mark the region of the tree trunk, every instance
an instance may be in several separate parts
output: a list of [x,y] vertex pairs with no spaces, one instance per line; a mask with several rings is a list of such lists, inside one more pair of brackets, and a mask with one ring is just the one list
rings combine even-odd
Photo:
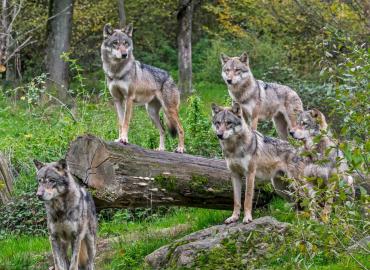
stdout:
[[12,35],[12,26],[11,22],[16,15],[17,9],[15,6],[12,10],[10,5],[9,0],[2,0],[1,22],[0,35],[0,55],[1,57],[0,62],[1,68],[5,73],[5,79],[10,82],[15,82],[17,78],[16,77],[16,65],[19,55],[15,55],[10,59],[8,59],[13,51],[15,50],[16,46],[15,38]]
[[179,8],[177,16],[178,24],[178,34],[177,38],[178,50],[179,79],[179,88],[183,94],[189,94],[192,90],[192,45],[191,41],[192,25],[192,20],[194,5],[194,0],[179,0]]
[[49,88],[56,91],[59,99],[65,103],[67,100],[67,92],[69,85],[68,64],[60,58],[61,54],[68,51],[70,47],[70,43],[72,27],[73,5],[73,0],[50,0],[49,7],[49,18],[54,16],[49,22],[47,27],[48,37],[47,62],[47,70],[50,76],[50,79],[48,83]]
[[126,20],[125,5],[124,0],[118,0],[118,4],[119,18],[119,23],[120,21],[119,25],[121,29],[122,28],[126,25]]
[[[104,208],[117,207],[121,208],[148,207],[159,205],[175,205],[221,209],[232,209],[233,199],[230,175],[224,160],[216,159],[208,159],[203,157],[144,149],[134,145],[123,145],[113,142],[105,142],[98,138],[90,135],[79,137],[71,144],[66,158],[72,175],[91,188],[97,207]],[[256,179],[255,205],[262,205],[268,202],[272,196],[271,192],[262,191],[261,186],[267,182]]]
[[5,72],[5,64],[7,47],[7,43],[8,37],[7,38],[8,24],[8,0],[2,0],[1,20],[0,31],[0,60],[1,70],[0,72]]
[[4,204],[10,200],[13,187],[13,177],[6,158],[0,153],[0,204]]

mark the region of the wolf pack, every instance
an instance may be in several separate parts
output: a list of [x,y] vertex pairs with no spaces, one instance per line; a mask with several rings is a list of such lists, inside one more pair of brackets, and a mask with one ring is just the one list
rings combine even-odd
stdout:
[[[289,198],[290,183],[285,179],[293,179],[300,192],[306,192],[311,200],[312,206],[311,216],[316,219],[318,215],[315,205],[315,183],[306,179],[322,179],[321,184],[331,185],[330,177],[339,176],[344,182],[354,197],[354,181],[348,170],[343,154],[331,138],[324,114],[316,109],[304,111],[302,102],[298,94],[288,86],[255,79],[251,70],[248,54],[244,52],[240,56],[230,57],[222,53],[220,57],[222,67],[221,74],[233,103],[228,107],[223,107],[212,103],[212,127],[218,139],[231,176],[234,202],[232,215],[224,221],[228,224],[236,222],[240,219],[243,181],[245,181],[245,190],[243,223],[252,222],[252,206],[254,191],[255,177],[270,180],[277,194]],[[134,104],[144,105],[151,120],[159,132],[159,142],[158,151],[165,151],[165,130],[159,114],[161,109],[171,135],[178,135],[178,145],[174,152],[181,153],[185,152],[184,131],[179,118],[180,92],[171,76],[164,70],[142,63],[135,59],[133,52],[133,27],[131,23],[122,29],[114,29],[108,23],[103,30],[103,41],[101,45],[101,57],[107,85],[117,112],[119,123],[119,135],[116,143],[128,144],[128,132]],[[73,179],[66,162],[63,158],[57,162],[45,163],[34,160],[37,171],[38,190],[36,195],[44,202],[47,215],[47,221],[54,262],[54,266],[50,269],[61,270],[94,269],[94,261],[96,253],[97,221],[95,206],[91,195]],[[279,138],[268,137],[257,131],[259,120],[272,120]],[[321,215],[329,216],[333,199],[328,199],[324,204]],[[287,141],[290,136],[294,139],[302,141],[304,146],[297,148]]]

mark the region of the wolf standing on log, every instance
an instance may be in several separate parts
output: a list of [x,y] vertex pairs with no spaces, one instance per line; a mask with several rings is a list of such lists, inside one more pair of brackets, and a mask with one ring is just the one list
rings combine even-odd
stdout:
[[296,126],[297,118],[298,114],[303,111],[302,102],[297,93],[287,86],[274,83],[267,83],[255,79],[251,71],[249,64],[249,58],[245,52],[239,57],[229,57],[221,53],[222,72],[222,76],[228,87],[229,93],[233,101],[238,103],[242,106],[243,115],[246,121],[250,123],[253,130],[257,129],[258,120],[272,119],[276,128],[279,137],[286,140],[290,131]]
[[[40,200],[44,201],[47,215],[47,221],[53,255],[55,270],[77,270],[81,269],[90,270],[94,270],[94,261],[96,250],[96,237],[97,221],[94,202],[90,194],[76,183],[69,172],[65,159],[56,162],[44,164],[39,161],[33,160],[37,170],[37,176],[38,186],[37,195]],[[71,261],[68,258],[68,251],[70,245],[72,249]]]
[[[159,112],[162,107],[163,109],[165,118],[172,135],[178,135],[179,139],[178,146],[175,152],[184,153],[184,132],[178,116],[180,100],[180,93],[171,76],[165,71],[161,69],[141,63],[134,58],[133,51],[133,42],[132,37],[133,27],[131,23],[123,29],[113,29],[108,23],[103,29],[104,39],[101,48],[101,57],[108,87],[113,99],[118,115],[120,128],[118,141],[128,144],[128,129],[134,103],[145,105],[148,113],[153,123],[159,131],[160,139],[158,150],[165,151],[165,131],[160,119]],[[125,100],[125,108],[121,105]]]

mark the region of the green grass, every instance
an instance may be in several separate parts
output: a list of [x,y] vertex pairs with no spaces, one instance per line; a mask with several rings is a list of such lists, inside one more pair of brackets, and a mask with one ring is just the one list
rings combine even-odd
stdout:
[[27,269],[35,265],[39,262],[43,261],[45,256],[46,252],[49,252],[50,248],[48,239],[45,237],[23,236],[9,236],[9,238],[0,241],[0,269],[15,270]]
[[[221,223],[228,215],[230,211],[219,211],[206,209],[184,208],[176,208],[175,210],[162,217],[146,221],[126,222],[118,218],[114,219],[109,222],[101,222],[99,225],[99,238],[119,237],[119,241],[112,244],[113,250],[107,251],[108,255],[105,261],[101,262],[98,269],[134,269],[133,268],[141,269],[144,257],[148,254],[161,246],[169,243],[174,239],[194,231],[216,224]],[[0,269],[33,269],[47,269],[45,265],[45,253],[50,251],[50,246],[47,237],[19,236],[10,236],[0,242]],[[180,223],[187,226],[177,234],[170,236],[160,233],[162,229],[178,226]],[[97,253],[101,255],[101,250]]]

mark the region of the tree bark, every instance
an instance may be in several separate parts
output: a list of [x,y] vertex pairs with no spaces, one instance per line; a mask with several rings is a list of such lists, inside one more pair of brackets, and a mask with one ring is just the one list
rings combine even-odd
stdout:
[[7,43],[8,37],[7,35],[9,22],[8,17],[8,11],[9,7],[8,0],[2,0],[1,20],[0,31],[0,65],[2,66],[1,70],[3,70],[0,72],[5,72],[5,64],[7,47]]
[[177,38],[178,50],[179,79],[179,88],[182,94],[189,94],[192,90],[192,44],[191,40],[192,26],[192,19],[194,7],[194,0],[179,0],[179,7],[177,15],[178,25],[178,34]]
[[120,28],[123,28],[126,24],[126,20],[125,5],[124,0],[118,0],[118,4],[119,18],[119,22]]
[[19,54],[15,54],[14,56],[9,59],[10,55],[16,48],[16,41],[13,35],[12,30],[12,23],[11,23],[17,14],[18,9],[15,4],[12,10],[11,8],[9,0],[2,0],[1,22],[0,35],[0,61],[1,69],[5,71],[5,79],[10,82],[15,82],[17,78],[16,75],[16,64],[19,59]]
[[8,202],[11,198],[11,194],[13,187],[13,180],[14,180],[10,169],[6,158],[0,153],[0,204],[4,204]]
[[[79,137],[71,143],[66,158],[71,174],[89,187],[98,208],[110,208],[114,207],[123,208],[148,207],[160,205],[174,205],[220,209],[231,209],[233,204],[232,185],[230,179],[230,174],[226,167],[225,161],[218,159],[208,159],[203,157],[144,149],[134,145],[124,145],[113,142],[106,142],[94,136],[87,135]],[[260,187],[267,182],[256,178],[255,205],[259,206],[267,203],[272,197],[271,192],[263,191]]]
[[59,99],[65,103],[67,100],[67,92],[69,85],[68,64],[60,58],[61,54],[68,51],[70,47],[71,34],[72,30],[73,0],[50,0],[49,7],[49,18],[55,15],[49,22],[47,26],[48,38],[47,61],[47,70],[50,76],[50,80],[48,82],[49,89],[54,89],[57,93]]

